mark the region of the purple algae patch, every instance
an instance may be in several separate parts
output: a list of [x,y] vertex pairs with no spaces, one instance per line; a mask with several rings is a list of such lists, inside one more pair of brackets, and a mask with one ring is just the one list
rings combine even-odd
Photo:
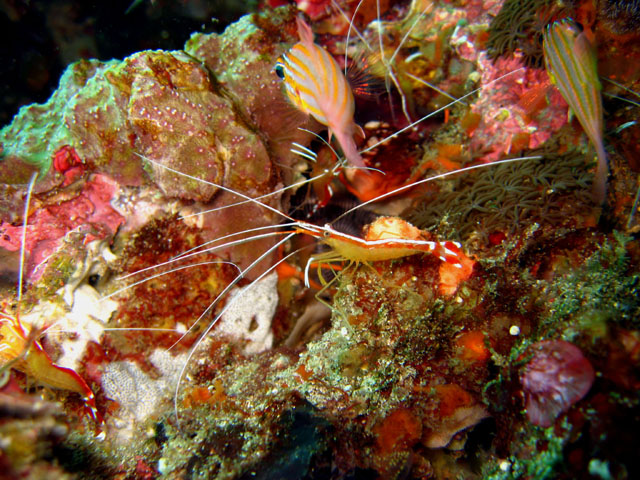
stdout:
[[578,347],[568,342],[562,340],[541,341],[533,346],[535,352],[533,357],[525,367],[521,379],[526,401],[526,411],[529,422],[542,427],[550,427],[557,417],[583,398],[587,393],[593,384],[595,373],[591,363],[587,360]]

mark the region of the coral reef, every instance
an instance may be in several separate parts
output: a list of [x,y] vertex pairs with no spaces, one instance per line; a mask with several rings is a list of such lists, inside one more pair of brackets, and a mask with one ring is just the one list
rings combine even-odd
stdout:
[[[640,375],[640,249],[637,238],[637,105],[626,100],[640,84],[640,69],[626,65],[603,89],[605,133],[611,166],[606,206],[594,205],[590,193],[594,164],[588,139],[546,74],[519,52],[502,59],[508,48],[527,49],[520,41],[556,2],[532,2],[526,15],[507,1],[407,2],[364,2],[354,21],[364,38],[347,42],[344,18],[333,2],[297,2],[245,16],[220,34],[194,33],[181,51],[147,50],[113,61],[83,60],[68,67],[48,102],[24,107],[0,132],[0,316],[0,478],[402,479],[636,478]],[[278,57],[296,42],[296,6],[309,14],[316,41],[343,62],[345,53],[374,63],[372,72],[390,86],[356,102],[356,122],[365,127],[360,149],[366,164],[379,171],[340,170],[329,148],[311,133],[322,129],[289,106],[273,68]],[[593,17],[588,27],[596,34],[601,71],[610,73],[625,55],[638,56],[637,46]],[[516,39],[504,39],[509,22],[517,22]],[[356,15],[353,2],[338,2],[344,13]],[[24,184],[38,172],[33,192]],[[570,9],[593,12],[572,2]]]

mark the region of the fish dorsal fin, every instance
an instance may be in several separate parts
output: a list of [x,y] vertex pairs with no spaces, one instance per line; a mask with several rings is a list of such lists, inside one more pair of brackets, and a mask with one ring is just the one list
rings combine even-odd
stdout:
[[349,64],[346,70],[345,75],[354,95],[367,100],[374,100],[386,91],[384,81],[374,74],[368,59],[363,51],[359,50]]
[[296,17],[296,20],[300,42],[306,45],[312,45],[314,42],[314,36],[313,32],[310,27],[305,21],[303,17],[300,15]]

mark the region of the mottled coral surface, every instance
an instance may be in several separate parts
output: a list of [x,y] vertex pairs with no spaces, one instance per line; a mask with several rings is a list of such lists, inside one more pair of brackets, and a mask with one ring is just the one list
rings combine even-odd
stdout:
[[[347,46],[344,14],[356,14],[353,2],[304,2],[243,17],[221,34],[194,33],[182,51],[143,51],[117,61],[86,60],[70,65],[47,104],[25,106],[1,132],[0,270],[0,478],[141,478],[383,479],[636,478],[634,440],[639,418],[640,355],[639,248],[637,240],[637,106],[623,100],[640,82],[636,69],[626,68],[603,89],[611,174],[606,205],[594,205],[590,195],[594,151],[545,71],[522,62],[522,51],[488,60],[488,26],[502,2],[413,2],[380,2],[364,2],[354,22],[363,39],[352,32]],[[356,122],[364,126],[365,138],[355,138],[374,173],[336,169],[333,154],[313,133],[324,129],[287,103],[273,65],[296,41],[297,7],[308,14],[318,42],[343,62],[346,49],[357,70],[367,64],[372,91],[356,100]],[[421,229],[404,225],[415,254],[377,255],[350,248],[347,235],[360,236],[377,215],[410,219]],[[627,27],[621,36],[608,22],[590,24],[606,73],[622,51],[637,55]],[[425,253],[424,242],[461,241],[460,266]],[[61,367],[72,368],[93,392],[103,423],[85,414],[89,397],[78,381],[61,373]],[[328,253],[324,234],[339,242],[348,260]],[[38,175],[25,219],[26,184],[35,171]],[[383,231],[370,249],[385,249],[391,232]],[[36,338],[50,358],[32,354]],[[377,142],[420,119],[382,146]],[[517,155],[535,158],[494,165]],[[584,16],[588,1],[571,6]]]

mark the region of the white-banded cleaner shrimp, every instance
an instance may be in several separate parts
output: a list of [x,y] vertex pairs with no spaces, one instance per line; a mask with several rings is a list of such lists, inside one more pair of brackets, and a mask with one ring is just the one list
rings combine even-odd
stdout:
[[0,306],[0,371],[0,381],[2,388],[10,380],[11,368],[26,374],[27,381],[50,387],[54,389],[75,392],[82,396],[84,410],[87,416],[93,420],[95,428],[99,431],[102,427],[104,420],[96,405],[96,399],[93,392],[86,382],[74,369],[60,365],[54,362],[43,346],[42,341],[47,331],[55,327],[55,319],[47,318],[40,312],[35,315],[24,315],[32,312],[23,312],[23,294],[25,287],[25,271],[27,234],[32,193],[38,174],[34,173],[26,188],[20,249],[18,279],[14,310],[10,313],[8,303]]

